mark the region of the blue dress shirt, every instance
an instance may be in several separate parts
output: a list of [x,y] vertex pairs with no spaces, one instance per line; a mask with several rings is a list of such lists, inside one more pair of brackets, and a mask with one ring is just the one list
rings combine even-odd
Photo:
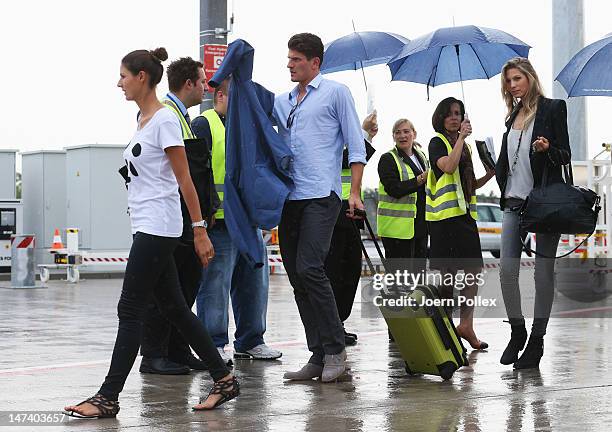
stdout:
[[320,73],[307,85],[306,94],[292,114],[293,122],[288,129],[288,116],[297,103],[298,89],[297,85],[291,92],[279,95],[275,98],[274,117],[279,133],[294,155],[291,173],[295,187],[288,197],[289,201],[327,197],[333,191],[338,197],[342,196],[341,177],[342,155],[345,144],[348,149],[350,163],[366,163],[366,151],[361,127],[350,91],[345,85],[323,78]]

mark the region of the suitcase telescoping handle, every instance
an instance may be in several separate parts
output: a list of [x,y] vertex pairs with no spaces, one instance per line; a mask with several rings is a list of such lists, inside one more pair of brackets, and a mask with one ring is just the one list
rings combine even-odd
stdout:
[[[365,210],[358,209],[354,209],[354,214],[359,217],[363,218],[371,239],[375,246],[378,254],[381,260],[385,272],[388,272],[388,267],[384,256],[371,226],[367,217]],[[372,274],[376,273],[373,265],[365,247],[360,237],[360,242],[362,250]],[[353,220],[353,226],[358,233],[359,231],[354,221]]]

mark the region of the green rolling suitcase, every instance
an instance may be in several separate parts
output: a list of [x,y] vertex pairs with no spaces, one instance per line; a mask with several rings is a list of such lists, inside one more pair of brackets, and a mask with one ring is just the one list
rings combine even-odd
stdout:
[[[440,376],[445,380],[450,379],[456,370],[463,366],[468,366],[467,353],[453,323],[446,313],[444,307],[433,304],[427,304],[422,306],[423,298],[434,301],[440,299],[437,288],[432,285],[418,285],[410,292],[405,295],[412,300],[405,301],[410,305],[402,306],[379,306],[406,365],[406,371],[410,374],[422,373]],[[386,271],[388,271],[385,260],[367,217],[361,214],[365,218],[365,223]],[[371,271],[375,271],[362,242],[362,249]]]

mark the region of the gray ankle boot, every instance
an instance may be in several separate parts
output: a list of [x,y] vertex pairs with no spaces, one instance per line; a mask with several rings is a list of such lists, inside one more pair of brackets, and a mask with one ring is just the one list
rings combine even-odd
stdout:
[[323,370],[323,366],[311,363],[307,363],[307,364],[297,371],[293,372],[286,372],[283,377],[284,379],[289,380],[295,381],[306,380],[310,380],[314,378],[321,378]]
[[347,369],[346,364],[346,360],[347,356],[345,350],[344,350],[338,354],[330,355],[325,354],[324,359],[324,366],[322,374],[322,382],[329,382],[337,380]]

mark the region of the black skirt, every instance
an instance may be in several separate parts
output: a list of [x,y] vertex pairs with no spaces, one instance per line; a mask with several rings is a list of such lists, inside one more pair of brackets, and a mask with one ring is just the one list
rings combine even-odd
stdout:
[[463,215],[429,223],[430,235],[430,267],[437,269],[453,268],[456,269],[471,269],[482,268],[483,264],[482,254],[480,240],[476,222],[469,214]]

